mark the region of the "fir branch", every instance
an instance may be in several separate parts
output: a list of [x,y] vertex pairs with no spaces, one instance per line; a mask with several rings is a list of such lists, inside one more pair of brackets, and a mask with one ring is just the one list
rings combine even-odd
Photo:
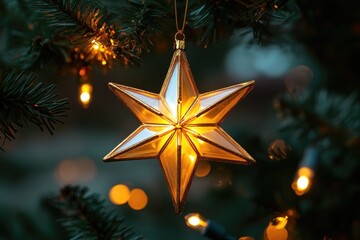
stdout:
[[150,38],[162,31],[159,22],[160,19],[165,16],[165,9],[156,1],[129,0],[126,5],[120,7],[118,11],[119,15],[118,22],[121,23],[119,30],[117,31],[119,40],[121,44],[116,48],[117,55],[122,57],[126,61],[131,61],[128,63],[139,63],[137,61],[143,50],[149,51],[149,49],[153,44]]
[[51,135],[54,129],[54,125],[63,122],[58,118],[65,117],[64,113],[68,108],[68,99],[56,99],[57,96],[53,93],[56,85],[51,85],[45,86],[42,82],[35,81],[35,77],[32,73],[27,75],[22,72],[11,71],[0,73],[0,132],[1,134],[0,139],[3,138],[3,145],[6,140],[16,139],[14,135],[16,132],[18,127],[23,127],[32,123],[38,126],[42,131],[45,127]]
[[207,0],[196,6],[193,11],[191,11],[189,18],[190,25],[191,27],[200,31],[201,35],[199,39],[200,43],[206,47],[209,43],[214,42],[221,36],[231,36],[234,30],[245,27],[252,27],[255,39],[262,42],[270,35],[275,35],[272,33],[274,25],[278,28],[280,23],[289,20],[290,16],[288,12],[284,10],[283,6],[287,3],[288,0],[231,0],[225,1],[211,0]]
[[76,186],[66,186],[60,190],[60,195],[55,197],[46,198],[45,203],[59,221],[61,225],[68,235],[70,239],[85,240],[97,239],[106,240],[136,240],[143,239],[142,237],[134,236],[129,227],[123,225],[123,220],[118,219],[112,212],[106,210],[104,206],[104,202],[98,195],[94,194],[89,195],[88,188]]
[[280,129],[284,131],[289,131],[293,132],[295,136],[305,138],[306,141],[314,143],[325,141],[327,145],[331,143],[357,150],[359,149],[360,129],[360,105],[357,94],[353,94],[346,96],[335,95],[330,93],[325,90],[321,90],[315,92],[307,91],[298,96],[289,94],[284,95],[277,99],[275,103],[275,107],[282,119]]
[[41,23],[44,23],[44,27],[49,31],[58,37],[63,38],[68,40],[68,42],[74,45],[81,45],[89,44],[97,35],[102,34],[101,28],[105,26],[106,32],[110,32],[111,30],[106,24],[107,20],[103,11],[98,4],[94,3],[94,1],[82,0],[33,0],[29,1],[29,5],[35,12],[40,13],[37,20]]

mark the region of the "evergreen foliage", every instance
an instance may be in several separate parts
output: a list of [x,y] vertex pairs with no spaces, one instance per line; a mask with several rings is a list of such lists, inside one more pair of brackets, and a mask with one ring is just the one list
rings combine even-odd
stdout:
[[113,213],[105,209],[103,200],[96,194],[88,194],[88,188],[76,186],[66,186],[60,190],[60,194],[54,197],[50,197],[45,200],[45,204],[52,212],[68,235],[69,239],[90,240],[139,240],[144,238],[136,236],[132,233],[130,228],[124,225],[123,220],[118,219]]
[[343,145],[343,147],[348,147],[354,150],[358,150],[360,146],[358,144],[360,136],[360,123],[359,119],[360,113],[360,104],[358,101],[357,93],[350,94],[349,96],[345,96],[333,94],[324,89],[315,92],[311,91],[307,91],[299,95],[287,94],[280,97],[276,102],[275,107],[282,118],[280,129],[284,131],[291,131],[295,138],[301,138],[310,143],[317,143],[321,142],[323,146],[335,145],[336,146]]
[[0,74],[0,132],[1,134],[0,139],[2,139],[3,143],[7,140],[11,140],[15,138],[14,134],[17,130],[18,127],[23,127],[32,123],[38,126],[42,131],[45,127],[51,135],[54,129],[54,125],[63,122],[58,118],[65,117],[64,113],[68,107],[68,103],[67,99],[57,99],[57,96],[53,92],[55,85],[50,85],[46,86],[42,83],[35,80],[35,76],[32,74],[27,75],[22,72],[4,72]]
[[[83,67],[90,69],[93,65],[104,65],[111,67],[113,60],[119,60],[126,65],[131,64],[139,64],[141,55],[144,50],[149,51],[152,44],[152,38],[161,32],[166,35],[175,28],[165,29],[165,24],[160,24],[169,16],[173,17],[173,5],[154,1],[130,0],[124,3],[117,3],[110,8],[109,1],[69,0],[20,0],[0,2],[3,6],[0,17],[2,21],[2,35],[0,43],[0,69],[8,68],[34,70],[43,67],[51,62],[58,66],[69,68],[76,72]],[[255,38],[262,39],[264,27],[260,28],[259,23],[267,25],[275,5],[277,10],[286,2],[266,1],[210,1],[190,2],[189,28],[199,29],[201,43],[206,46],[216,38],[217,32],[226,32],[229,36],[235,29],[246,26],[253,26]],[[20,107],[22,102],[17,101],[14,110],[2,113],[2,119],[3,124],[1,130],[4,139],[14,139],[15,125],[23,126],[30,121],[40,126],[44,125],[51,132],[56,121],[48,115],[38,119],[34,116],[40,112],[26,106]],[[0,90],[5,98],[18,94],[24,97],[27,93],[30,100],[38,100],[39,96],[34,91],[30,91],[30,83],[33,76],[24,73],[15,81],[10,81],[8,77],[15,78],[13,73],[4,80]],[[103,51],[94,53],[91,46],[94,42],[102,46]],[[54,99],[50,95],[54,88],[50,87],[45,89],[47,96],[46,100]],[[64,102],[51,102],[52,106],[57,106],[56,110],[64,110],[58,106],[64,103]],[[17,17],[15,20],[12,11],[18,11]],[[26,111],[18,109],[32,109],[28,115]],[[19,88],[19,84],[24,84],[25,88]],[[6,92],[16,88],[17,92]],[[1,105],[6,106],[11,103],[7,102]],[[17,41],[13,41],[16,36]],[[27,104],[24,100],[22,104]],[[27,106],[36,106],[29,104]]]

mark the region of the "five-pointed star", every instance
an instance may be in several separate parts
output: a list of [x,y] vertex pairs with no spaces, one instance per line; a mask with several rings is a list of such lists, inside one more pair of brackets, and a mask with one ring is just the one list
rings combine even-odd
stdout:
[[253,158],[227,134],[219,125],[223,120],[225,116],[253,87],[254,81],[247,82],[206,93],[199,94],[191,73],[185,53],[181,50],[175,50],[165,81],[159,94],[149,92],[113,83],[109,83],[110,88],[130,109],[143,124],[108,154],[104,157],[104,161],[111,161],[154,158],[158,158],[166,177],[176,212],[178,213],[182,210],[188,190],[198,162],[201,159],[247,164],[251,162],[255,162]]

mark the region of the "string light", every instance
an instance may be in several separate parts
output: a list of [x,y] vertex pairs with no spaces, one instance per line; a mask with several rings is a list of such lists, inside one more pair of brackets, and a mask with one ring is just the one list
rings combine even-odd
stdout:
[[92,89],[93,89],[91,84],[87,83],[82,83],[79,89],[79,98],[81,103],[84,108],[88,108],[89,105],[91,101],[92,95]]
[[198,231],[203,235],[208,238],[216,240],[238,240],[235,237],[227,235],[225,228],[213,221],[208,220],[206,219],[198,213],[189,213],[185,217],[184,216],[186,225],[191,228]]
[[297,172],[296,176],[294,179],[292,186],[293,189],[298,196],[302,195],[309,191],[311,186],[312,180],[314,174],[312,169],[308,167],[301,167]]
[[270,222],[264,233],[264,240],[287,240],[288,236],[288,232],[286,228],[285,228],[287,224],[288,220],[288,216],[283,216],[285,217],[279,216],[281,217],[277,217],[271,221]]
[[204,232],[208,225],[208,224],[207,220],[202,217],[199,213],[189,213],[184,217],[185,219],[186,225],[192,228],[201,232]]
[[296,173],[292,184],[292,187],[295,193],[299,196],[300,196],[306,193],[310,190],[312,184],[313,176],[314,178],[314,173],[313,169],[316,164],[316,163],[318,156],[318,152],[317,148],[313,147],[308,147],[305,152],[303,160],[302,160]]

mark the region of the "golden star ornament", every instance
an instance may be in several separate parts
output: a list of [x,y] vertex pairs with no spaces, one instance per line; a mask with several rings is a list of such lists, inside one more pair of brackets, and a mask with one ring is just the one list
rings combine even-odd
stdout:
[[192,75],[184,50],[184,43],[177,42],[170,66],[159,94],[154,93],[114,83],[109,83],[109,87],[119,99],[123,101],[141,122],[140,126],[108,154],[104,157],[104,161],[114,161],[158,158],[166,178],[176,213],[180,213],[183,208],[188,191],[197,166],[198,161],[207,160],[246,164],[254,163],[256,161],[224,131],[219,125],[234,106],[247,95],[254,85],[254,81],[242,83],[210,92],[199,94]]

